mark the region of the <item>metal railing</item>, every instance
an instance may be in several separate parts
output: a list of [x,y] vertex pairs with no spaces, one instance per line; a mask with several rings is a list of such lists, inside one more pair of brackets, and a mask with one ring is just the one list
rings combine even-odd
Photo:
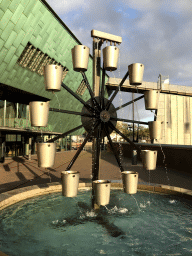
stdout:
[[48,126],[39,128],[40,127],[35,127],[31,126],[31,122],[27,119],[21,118],[6,118],[4,121],[1,117],[0,119],[0,127],[18,128],[25,129],[39,130],[46,131],[52,131],[52,125],[48,124]]

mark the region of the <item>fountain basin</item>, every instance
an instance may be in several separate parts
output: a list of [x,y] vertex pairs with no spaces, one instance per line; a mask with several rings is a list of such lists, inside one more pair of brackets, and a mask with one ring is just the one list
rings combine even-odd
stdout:
[[38,197],[18,203],[1,211],[0,228],[0,240],[1,250],[10,255],[35,255],[38,251],[38,255],[48,255],[49,252],[53,255],[98,255],[102,254],[111,255],[127,255],[128,252],[132,255],[138,255],[142,253],[145,255],[156,254],[166,255],[166,253],[172,254],[179,253],[186,256],[190,251],[191,242],[190,238],[191,222],[191,208],[188,200],[180,197],[175,197],[175,194],[179,195],[182,190],[186,196],[192,196],[191,191],[167,187],[163,187],[147,186],[139,184],[138,188],[148,189],[173,193],[173,195],[162,195],[158,193],[139,191],[134,197],[122,192],[122,184],[112,183],[111,198],[110,204],[106,207],[102,207],[100,213],[93,212],[91,209],[91,202],[90,198],[91,194],[90,184],[80,183],[80,190],[78,196],[74,198],[66,198],[61,195],[61,184],[55,183],[18,189],[14,191],[7,192],[0,195],[0,205],[1,209],[9,205],[33,196],[42,195]]

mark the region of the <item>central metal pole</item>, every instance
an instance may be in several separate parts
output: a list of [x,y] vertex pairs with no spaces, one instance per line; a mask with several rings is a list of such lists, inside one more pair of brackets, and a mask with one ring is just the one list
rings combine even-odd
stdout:
[[162,90],[162,76],[163,75],[159,74],[160,82],[160,90]]
[[16,103],[16,117],[18,120],[19,112],[19,103]]
[[6,102],[8,101],[4,100],[4,111],[3,122],[3,126],[6,126]]
[[[101,58],[101,51],[99,45],[99,40],[95,38],[93,38],[93,89],[94,95],[95,97],[99,96],[100,84],[100,76]],[[97,159],[95,158],[96,154],[97,139],[95,137],[92,141],[92,206],[94,209],[98,208],[96,204],[95,203],[95,198],[93,186],[93,181],[100,178],[99,171],[99,164],[98,166],[98,170],[95,170],[95,164],[94,164]],[[94,174],[98,173],[97,174],[97,175]]]
[[[132,100],[133,102],[132,109],[133,119],[132,117],[133,121],[134,121],[134,97],[134,93],[132,93]],[[134,126],[134,122],[133,123],[133,143],[135,141],[134,138],[135,133],[134,132],[135,131]]]
[[28,156],[28,160],[31,160],[31,149],[32,143],[32,139],[33,138],[29,137],[29,147]]
[[99,40],[94,38],[93,39],[93,85],[94,97],[99,96],[99,92],[100,78],[101,59],[101,52],[99,44]]

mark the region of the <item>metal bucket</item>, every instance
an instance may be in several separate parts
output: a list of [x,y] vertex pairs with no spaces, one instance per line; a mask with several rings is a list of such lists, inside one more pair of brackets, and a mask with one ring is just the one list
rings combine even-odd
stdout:
[[156,169],[157,155],[157,151],[145,150],[141,150],[142,154],[141,152],[142,157],[143,167],[144,168],[147,170],[154,170]]
[[133,171],[124,171],[123,173],[122,171],[122,176],[123,186],[124,192],[128,194],[133,194],[137,193],[138,177],[138,173]]
[[56,143],[52,142],[54,143],[42,142],[44,143],[37,143],[37,150],[38,166],[41,167],[48,168],[53,167],[55,158],[56,148]]
[[31,122],[31,126],[43,127],[47,126],[48,122],[49,108],[49,102],[34,101],[29,103],[30,114]]
[[44,78],[45,86],[45,90],[50,91],[59,91],[61,90],[61,86],[63,73],[63,68],[61,66],[55,65],[46,65],[43,67],[44,73]]
[[108,71],[113,71],[117,69],[118,58],[119,54],[119,48],[118,48],[115,46],[108,46],[103,49],[103,54],[104,68]]
[[72,54],[72,58],[73,66],[74,71],[80,72],[81,71],[86,71],[88,67],[89,55],[90,50],[87,46],[83,45],[77,45],[71,50]]
[[76,197],[78,192],[79,180],[79,172],[75,171],[63,171],[61,172],[62,186],[62,195],[68,197]]
[[93,182],[93,186],[95,193],[95,203],[100,206],[101,205],[105,205],[109,204],[110,198],[110,190],[111,184],[110,184],[111,182],[107,180],[96,180],[94,181]]
[[145,105],[145,109],[148,110],[154,110],[158,109],[159,93],[159,91],[157,90],[149,90],[144,92]]
[[128,66],[129,76],[129,81],[130,85],[141,85],[143,80],[144,66],[143,64],[139,63],[134,63]]
[[151,141],[152,139],[159,140],[161,139],[161,121],[150,121],[152,122],[148,122],[149,126],[150,137]]

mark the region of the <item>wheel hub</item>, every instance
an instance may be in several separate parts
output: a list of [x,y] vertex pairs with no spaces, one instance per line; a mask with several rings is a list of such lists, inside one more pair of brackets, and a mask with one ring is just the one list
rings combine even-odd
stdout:
[[[86,103],[93,107],[95,109],[95,115],[92,115],[92,117],[88,117],[82,116],[81,118],[82,124],[86,131],[89,132],[93,127],[96,121],[101,121],[100,125],[93,131],[92,135],[95,139],[98,135],[98,129],[102,129],[101,137],[103,138],[103,137],[107,136],[103,128],[104,123],[106,126],[108,121],[109,123],[109,120],[115,127],[116,125],[116,121],[110,121],[110,118],[112,117],[116,118],[117,116],[115,108],[112,103],[107,112],[104,108],[100,110],[100,109],[94,106],[93,106],[92,99],[89,99]],[[85,106],[83,106],[82,111],[83,114],[91,114],[87,109]],[[100,106],[101,100],[102,99],[98,96],[99,97],[95,97],[95,99],[98,103]],[[109,101],[108,99],[104,98],[104,105],[106,106]],[[110,135],[113,131],[110,127],[107,128]]]
[[108,111],[104,110],[100,113],[100,119],[104,122],[108,122],[110,119],[110,115]]

